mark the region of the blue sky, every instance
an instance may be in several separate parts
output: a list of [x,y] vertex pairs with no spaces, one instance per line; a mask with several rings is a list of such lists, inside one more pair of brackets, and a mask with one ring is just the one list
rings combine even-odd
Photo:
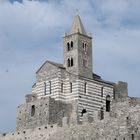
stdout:
[[73,17],[76,13],[76,9],[79,8],[79,15],[80,15],[87,32],[92,33],[93,39],[93,71],[102,76],[103,79],[115,82],[119,81],[119,80],[128,82],[129,94],[131,96],[135,96],[140,97],[139,93],[140,89],[140,80],[139,76],[140,70],[140,18],[140,7],[139,9],[140,1],[138,0],[114,0],[78,0],[80,1],[74,0],[39,0],[41,1],[33,0],[32,1],[26,0],[21,1],[7,0],[1,0],[0,5],[0,76],[0,132],[15,130],[16,120],[16,109],[19,104],[24,103],[24,95],[31,93],[31,89],[32,85],[35,81],[35,72],[46,59],[58,62],[63,63],[63,34],[69,31],[72,23]]

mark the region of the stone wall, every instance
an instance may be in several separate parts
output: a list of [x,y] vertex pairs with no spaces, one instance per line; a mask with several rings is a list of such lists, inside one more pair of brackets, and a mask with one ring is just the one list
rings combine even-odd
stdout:
[[32,128],[40,126],[46,124],[46,125],[51,124],[57,123],[61,125],[62,123],[62,119],[64,116],[69,117],[70,117],[72,110],[72,105],[70,103],[68,104],[65,103],[60,101],[56,101],[53,99],[49,97],[48,98],[44,98],[36,100],[35,101],[26,103],[18,107],[17,116],[17,130],[24,129]]
[[118,83],[114,85],[115,95],[115,99],[118,100],[121,98],[125,98],[128,97],[128,90],[127,83],[125,82],[119,81]]
[[50,125],[43,125],[40,127],[33,128],[9,133],[5,133],[0,135],[0,140],[39,140],[37,139],[44,140],[140,140],[140,122],[139,118],[140,114],[140,105],[138,104],[134,107],[135,106],[131,106],[130,100],[132,100],[129,98],[124,101],[114,103],[112,107],[113,109],[110,113],[106,112],[105,112],[103,121],[97,118],[94,118],[92,122],[89,123],[88,115],[83,116],[83,122],[80,126],[75,123],[68,123],[67,118],[68,117],[64,117],[62,127],[61,126],[60,128],[58,124]]

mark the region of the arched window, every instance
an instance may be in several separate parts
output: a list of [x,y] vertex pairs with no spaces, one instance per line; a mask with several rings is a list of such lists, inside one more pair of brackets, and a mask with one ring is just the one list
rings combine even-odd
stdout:
[[85,46],[84,51],[87,52],[87,44],[85,42]]
[[51,81],[49,81],[50,93],[51,95]]
[[46,96],[46,82],[44,82],[44,93]]
[[68,57],[67,63],[67,67],[70,67],[70,59]]
[[72,83],[70,81],[70,93],[72,93]]
[[113,97],[115,100],[115,88],[113,88]]
[[87,93],[87,83],[85,83],[84,88],[84,92]]
[[73,48],[73,41],[71,41],[71,48]]
[[85,43],[81,44],[83,45],[83,48],[84,52],[87,52],[87,44]]
[[101,87],[101,97],[103,97],[103,87]]
[[61,93],[63,93],[63,83],[61,83]]
[[31,116],[34,116],[35,114],[35,105],[32,105],[31,108]]
[[73,58],[71,58],[71,66],[73,66]]
[[82,43],[83,49],[84,51],[84,43]]
[[67,46],[67,51],[70,51],[70,43],[68,41]]
[[111,99],[110,95],[107,95],[106,100],[106,112],[110,112],[110,105]]

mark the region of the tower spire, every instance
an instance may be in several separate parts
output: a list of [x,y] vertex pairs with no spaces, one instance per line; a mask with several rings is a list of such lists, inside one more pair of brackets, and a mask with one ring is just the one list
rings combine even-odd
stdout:
[[73,34],[78,32],[82,34],[87,35],[86,31],[85,30],[79,15],[76,15],[74,18],[72,26],[70,30],[69,34]]

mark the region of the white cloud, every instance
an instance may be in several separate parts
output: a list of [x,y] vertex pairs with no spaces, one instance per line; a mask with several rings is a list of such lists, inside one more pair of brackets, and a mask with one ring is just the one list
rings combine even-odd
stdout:
[[[79,14],[80,14],[86,29],[93,34],[93,66],[94,72],[102,75],[104,79],[113,81],[122,80],[129,82],[129,91],[131,96],[139,96],[138,93],[140,89],[139,85],[140,81],[137,75],[140,70],[140,60],[139,55],[140,49],[139,45],[140,29],[139,22],[140,24],[140,18],[138,14],[140,10],[137,5],[140,5],[140,0],[131,1],[133,0],[118,0],[117,2],[114,0],[106,0],[108,1],[100,0],[78,0],[62,0],[57,2],[52,0],[48,2],[30,1],[24,0],[23,3],[16,2],[12,3],[5,1],[0,1],[0,73],[0,95],[0,108],[2,115],[0,118],[0,131],[11,130],[15,125],[15,118],[16,106],[23,101],[24,97],[31,89],[32,84],[35,79],[35,72],[46,59],[50,59],[54,61],[58,61],[62,62],[63,57],[62,50],[62,35],[69,30],[71,25],[73,16],[76,14],[76,8],[79,8]],[[5,118],[8,118],[9,114],[13,117],[9,120],[13,123],[6,123]],[[14,110],[12,111],[8,111],[6,110]]]

